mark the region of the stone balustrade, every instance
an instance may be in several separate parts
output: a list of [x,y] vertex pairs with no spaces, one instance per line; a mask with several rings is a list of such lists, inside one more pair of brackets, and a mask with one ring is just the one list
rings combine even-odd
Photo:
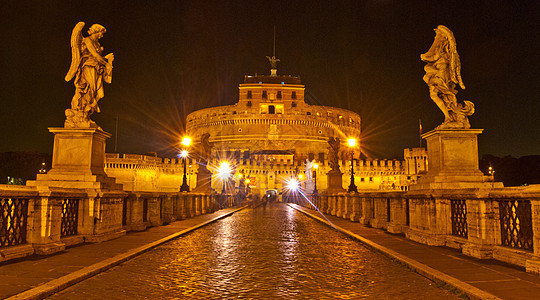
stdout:
[[417,242],[435,246],[445,246],[461,250],[463,254],[481,259],[494,259],[526,268],[527,272],[540,273],[540,185],[522,187],[490,188],[418,191],[366,192],[311,195],[309,201],[300,197],[284,197],[284,201],[297,203],[313,209],[318,208],[321,212],[357,222],[395,234],[404,234],[407,238]]
[[0,262],[34,254],[47,255],[63,250],[68,246],[89,242],[99,242],[119,237],[129,231],[141,231],[152,226],[159,226],[177,220],[214,212],[219,209],[235,205],[239,201],[230,195],[220,195],[213,193],[145,192],[127,192],[119,190],[108,190],[97,192],[91,189],[77,189],[6,185],[0,185],[0,224]]

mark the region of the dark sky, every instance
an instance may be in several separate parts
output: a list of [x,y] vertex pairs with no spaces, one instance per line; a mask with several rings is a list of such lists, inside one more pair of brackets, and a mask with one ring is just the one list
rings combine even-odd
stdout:
[[235,103],[244,75],[269,74],[269,64],[264,56],[272,54],[274,24],[276,28],[276,48],[279,74],[299,75],[306,87],[308,103],[336,106],[356,111],[362,117],[363,147],[368,156],[382,158],[402,157],[402,148],[418,146],[418,121],[422,120],[424,132],[432,129],[443,121],[443,115],[429,97],[428,88],[422,80],[424,64],[418,56],[428,50],[435,36],[433,28],[442,23],[454,32],[462,65],[462,76],[467,89],[459,92],[458,99],[474,101],[476,112],[470,119],[471,127],[486,129],[479,139],[479,154],[510,155],[516,157],[540,153],[540,6],[537,1],[443,1],[359,1],[256,1],[250,0],[216,1],[3,1],[0,5],[0,101],[1,151],[29,151],[52,152],[53,137],[46,128],[63,126],[64,110],[69,107],[74,91],[73,83],[63,81],[71,60],[70,37],[74,24],[83,20],[89,26],[95,22],[106,27],[107,32],[101,41],[106,53],[113,52],[115,56],[113,82],[105,87],[105,96],[100,102],[102,113],[91,116],[103,129],[113,134],[107,145],[108,153],[114,150],[115,119],[118,115],[118,151],[124,153],[142,153],[155,151],[164,156],[175,155],[174,144],[183,133],[183,120],[188,113],[201,108]]

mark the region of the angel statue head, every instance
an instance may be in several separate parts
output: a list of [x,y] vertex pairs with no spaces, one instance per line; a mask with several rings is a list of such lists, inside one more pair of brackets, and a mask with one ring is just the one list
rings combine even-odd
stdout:
[[106,33],[106,28],[103,26],[98,24],[94,24],[89,28],[88,33],[90,35],[97,33]]
[[98,102],[104,95],[103,81],[111,84],[114,55],[111,53],[102,57],[103,49],[99,43],[99,40],[106,31],[105,27],[98,24],[92,25],[87,32],[89,36],[85,38],[82,34],[82,30],[85,25],[85,22],[79,22],[74,28],[72,32],[71,39],[72,59],[70,68],[65,78],[66,81],[71,81],[74,77],[75,93],[71,102],[71,108],[65,111],[66,119],[64,126],[67,128],[99,128],[96,123],[90,120],[90,115],[96,112],[100,112]]
[[457,128],[466,129],[471,128],[467,118],[474,113],[474,104],[469,101],[458,102],[456,95],[458,91],[455,86],[459,85],[462,89],[466,89],[461,77],[461,65],[454,35],[447,27],[440,25],[435,29],[436,35],[434,41],[428,52],[421,54],[421,60],[427,63],[424,69],[426,73],[423,78],[428,86],[431,98],[444,114],[445,118],[444,122],[436,128],[442,129]]

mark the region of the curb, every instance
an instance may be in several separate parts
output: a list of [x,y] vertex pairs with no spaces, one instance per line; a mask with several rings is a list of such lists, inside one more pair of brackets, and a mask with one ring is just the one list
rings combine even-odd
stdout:
[[246,208],[247,206],[242,207],[181,231],[175,233],[153,242],[130,250],[126,252],[104,260],[48,282],[13,296],[6,298],[6,300],[33,299],[43,299],[91,277],[129,260],[158,246],[185,234],[205,226],[218,220],[229,216],[237,212]]
[[428,266],[424,264],[403,255],[395,251],[385,247],[363,237],[329,222],[304,210],[291,205],[292,204],[287,204],[292,208],[333,228],[356,239],[370,248],[387,256],[397,261],[406,266],[415,272],[435,282],[452,287],[453,288],[460,291],[471,299],[502,299],[488,292],[484,291],[458,279]]

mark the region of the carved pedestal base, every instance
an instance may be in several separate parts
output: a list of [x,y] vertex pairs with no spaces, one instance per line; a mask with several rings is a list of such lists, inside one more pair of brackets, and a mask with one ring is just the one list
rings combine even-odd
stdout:
[[56,243],[37,244],[33,244],[34,249],[34,253],[38,255],[48,255],[61,251],[65,250],[66,246],[65,244],[58,242]]
[[193,189],[193,192],[199,192],[203,193],[212,192],[213,190],[211,186],[212,173],[203,165],[201,165],[197,174],[197,184],[195,189]]
[[462,247],[462,253],[468,256],[474,257],[480,259],[489,259],[493,258],[493,246],[491,245],[484,245],[471,242],[466,242]]
[[345,192],[345,189],[343,189],[342,180],[343,173],[338,170],[332,170],[327,173],[327,180],[328,186],[327,191],[329,194]]
[[445,235],[439,234],[435,234],[410,228],[409,228],[406,233],[407,238],[420,243],[425,244],[432,246],[444,246],[446,241],[445,240]]
[[112,135],[97,128],[49,128],[49,131],[55,134],[54,141],[52,167],[47,174],[37,174],[37,181],[28,181],[27,185],[32,186],[41,186],[71,188],[86,188],[117,190],[122,190],[122,185],[115,182],[115,179],[107,176],[104,170],[105,156],[105,140]]
[[102,242],[118,238],[122,236],[126,235],[126,230],[121,230],[119,231],[102,233],[100,234],[89,235],[84,237],[85,242],[94,243]]
[[502,187],[502,183],[489,182],[490,177],[484,175],[478,168],[478,156],[477,135],[481,134],[484,129],[441,129],[439,130],[433,130],[422,135],[422,138],[426,139],[428,156],[429,169],[427,174],[418,180],[418,184],[410,186],[410,190],[445,189],[495,187]]

